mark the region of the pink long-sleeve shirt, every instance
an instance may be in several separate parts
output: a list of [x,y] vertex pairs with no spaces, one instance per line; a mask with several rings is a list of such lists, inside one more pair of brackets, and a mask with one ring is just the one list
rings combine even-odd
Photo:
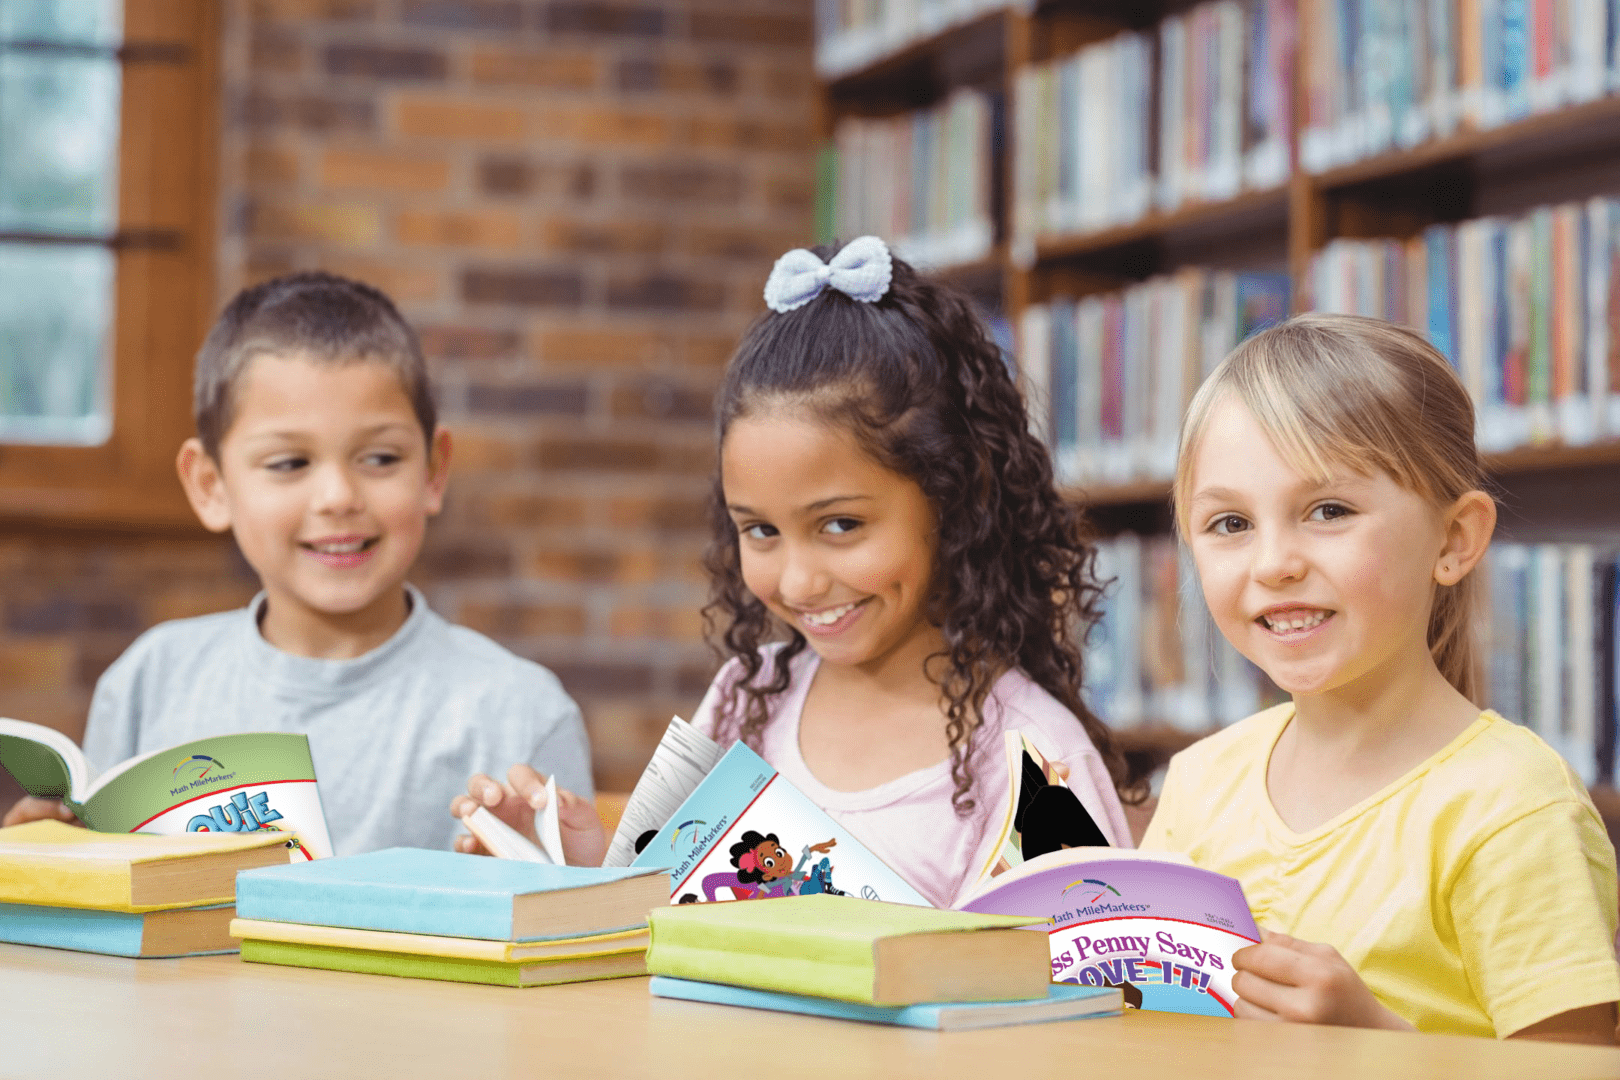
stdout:
[[[982,726],[975,737],[973,763],[975,807],[964,817],[955,813],[949,758],[863,791],[839,791],[822,784],[806,765],[799,749],[800,720],[807,694],[819,667],[819,656],[807,649],[791,661],[789,689],[776,697],[759,746],[765,760],[938,907],[952,907],[973,885],[980,869],[990,857],[1006,812],[1008,781],[1003,732],[1022,731],[1048,758],[1063,762],[1070,770],[1068,785],[1112,844],[1130,847],[1131,833],[1108,771],[1077,717],[1019,670],[1010,670],[997,681],[986,701]],[[699,730],[714,737],[718,702],[725,689],[742,676],[741,663],[734,659],[720,670],[691,720]],[[768,646],[759,681],[769,681],[777,646]]]

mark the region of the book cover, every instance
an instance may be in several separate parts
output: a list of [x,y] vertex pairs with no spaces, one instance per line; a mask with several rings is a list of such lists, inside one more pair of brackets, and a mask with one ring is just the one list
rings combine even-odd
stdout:
[[1234,1009],[1231,957],[1236,950],[1259,941],[1260,936],[1238,881],[1165,857],[1133,852],[1068,850],[1042,856],[995,880],[957,906],[966,911],[1043,917],[1050,922],[1049,945],[1054,981],[1121,988],[1127,1004],[1147,1010],[1231,1017]]
[[[644,925],[648,904],[637,906],[645,890],[611,905],[604,902],[615,896],[612,887],[660,873],[654,868],[594,868],[562,866],[420,849],[394,848],[309,863],[270,867],[241,873],[237,881],[237,907],[240,918],[499,940],[535,940],[623,930]],[[566,919],[542,929],[526,929],[521,909],[548,895],[574,907]],[[662,881],[651,887],[662,893]]]
[[648,973],[853,1001],[906,1004],[928,1001],[1007,1000],[1039,996],[1047,985],[1046,954],[1039,930],[1026,929],[1040,919],[944,910],[826,895],[784,897],[768,903],[704,904],[661,908],[650,914],[651,939],[647,957]]
[[1073,984],[1051,984],[1047,996],[1008,1002],[935,1003],[900,1006],[876,1005],[655,975],[648,981],[651,995],[672,999],[787,1012],[838,1019],[944,1031],[974,1029],[1065,1020],[1083,1017],[1119,1015],[1120,990],[1103,987],[1084,987]]
[[645,975],[644,955],[635,953],[574,959],[510,962],[379,952],[305,944],[246,939],[240,944],[243,961],[357,973],[523,987]]
[[237,952],[237,945],[228,932],[233,910],[230,904],[210,905],[150,912],[131,912],[0,903],[0,941],[11,943],[129,957],[169,957]]
[[31,796],[61,798],[85,824],[99,833],[142,832],[170,835],[187,832],[285,832],[291,857],[322,858],[333,852],[306,735],[286,733],[252,733],[209,737],[132,758],[95,777],[81,749],[63,734],[40,725],[0,717],[0,763]]
[[747,746],[737,742],[637,855],[631,866],[647,873],[656,867],[670,872],[672,902],[685,903],[826,893],[928,906],[927,900]]
[[619,932],[531,942],[502,941],[439,935],[403,933],[265,920],[236,918],[230,922],[229,933],[232,938],[345,948],[378,953],[397,953],[498,962],[518,962],[543,959],[580,958],[645,952],[650,933],[644,928]]
[[233,899],[235,874],[241,869],[286,862],[281,839],[273,834],[152,836],[143,834],[99,833],[51,819],[0,829],[0,902],[29,905],[102,909],[128,912],[229,902]]

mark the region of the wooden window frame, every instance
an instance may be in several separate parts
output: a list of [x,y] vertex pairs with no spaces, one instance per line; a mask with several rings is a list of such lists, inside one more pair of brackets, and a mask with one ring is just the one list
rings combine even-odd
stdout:
[[112,430],[108,442],[90,447],[0,444],[0,520],[74,526],[200,531],[176,477],[174,462],[181,442],[192,433],[191,379],[194,356],[214,313],[215,212],[218,174],[220,6],[216,0],[125,0],[119,147],[118,231],[113,246],[116,272],[110,355]]

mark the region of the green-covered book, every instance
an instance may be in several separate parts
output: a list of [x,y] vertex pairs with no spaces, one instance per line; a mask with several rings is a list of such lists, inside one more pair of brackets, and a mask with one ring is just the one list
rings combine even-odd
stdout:
[[818,894],[743,903],[696,904],[654,909],[650,914],[651,940],[646,963],[650,974],[858,1002],[898,1005],[931,1002],[1012,1000],[1045,996],[1051,976],[1045,933],[1023,929],[1046,920],[972,914]]
[[0,717],[0,763],[31,796],[61,798],[87,826],[98,832],[121,833],[250,832],[262,830],[291,833],[288,845],[310,859],[331,855],[332,849],[306,736],[288,733],[251,733],[209,737],[132,758],[98,776],[73,740],[49,727]]
[[643,975],[646,970],[643,952],[556,959],[506,961],[376,951],[248,938],[241,942],[241,958],[245,961],[339,971],[524,987]]

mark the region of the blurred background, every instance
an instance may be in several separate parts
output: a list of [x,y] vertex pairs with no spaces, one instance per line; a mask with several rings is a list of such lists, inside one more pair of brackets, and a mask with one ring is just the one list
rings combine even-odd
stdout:
[[191,359],[214,312],[240,286],[294,269],[325,268],[382,286],[421,331],[456,448],[450,500],[414,575],[436,609],[553,668],[586,710],[601,789],[628,790],[671,713],[690,713],[717,665],[702,640],[704,503],[712,467],[711,395],[774,258],[791,246],[872,232],[975,298],[1026,389],[1066,490],[1089,507],[1110,588],[1106,620],[1090,638],[1087,695],[1150,774],[1178,747],[1275,699],[1275,689],[1216,635],[1171,530],[1167,497],[1180,411],[1206,372],[1245,335],[1296,310],[1337,310],[1391,318],[1426,333],[1469,387],[1503,516],[1479,632],[1493,707],[1538,729],[1584,776],[1613,826],[1620,496],[1620,15],[1607,0],[1491,4],[1455,0],[0,0],[0,712],[79,733],[95,678],[140,631],[158,621],[240,605],[256,587],[230,542],[200,532],[173,477],[173,454],[190,430]]

